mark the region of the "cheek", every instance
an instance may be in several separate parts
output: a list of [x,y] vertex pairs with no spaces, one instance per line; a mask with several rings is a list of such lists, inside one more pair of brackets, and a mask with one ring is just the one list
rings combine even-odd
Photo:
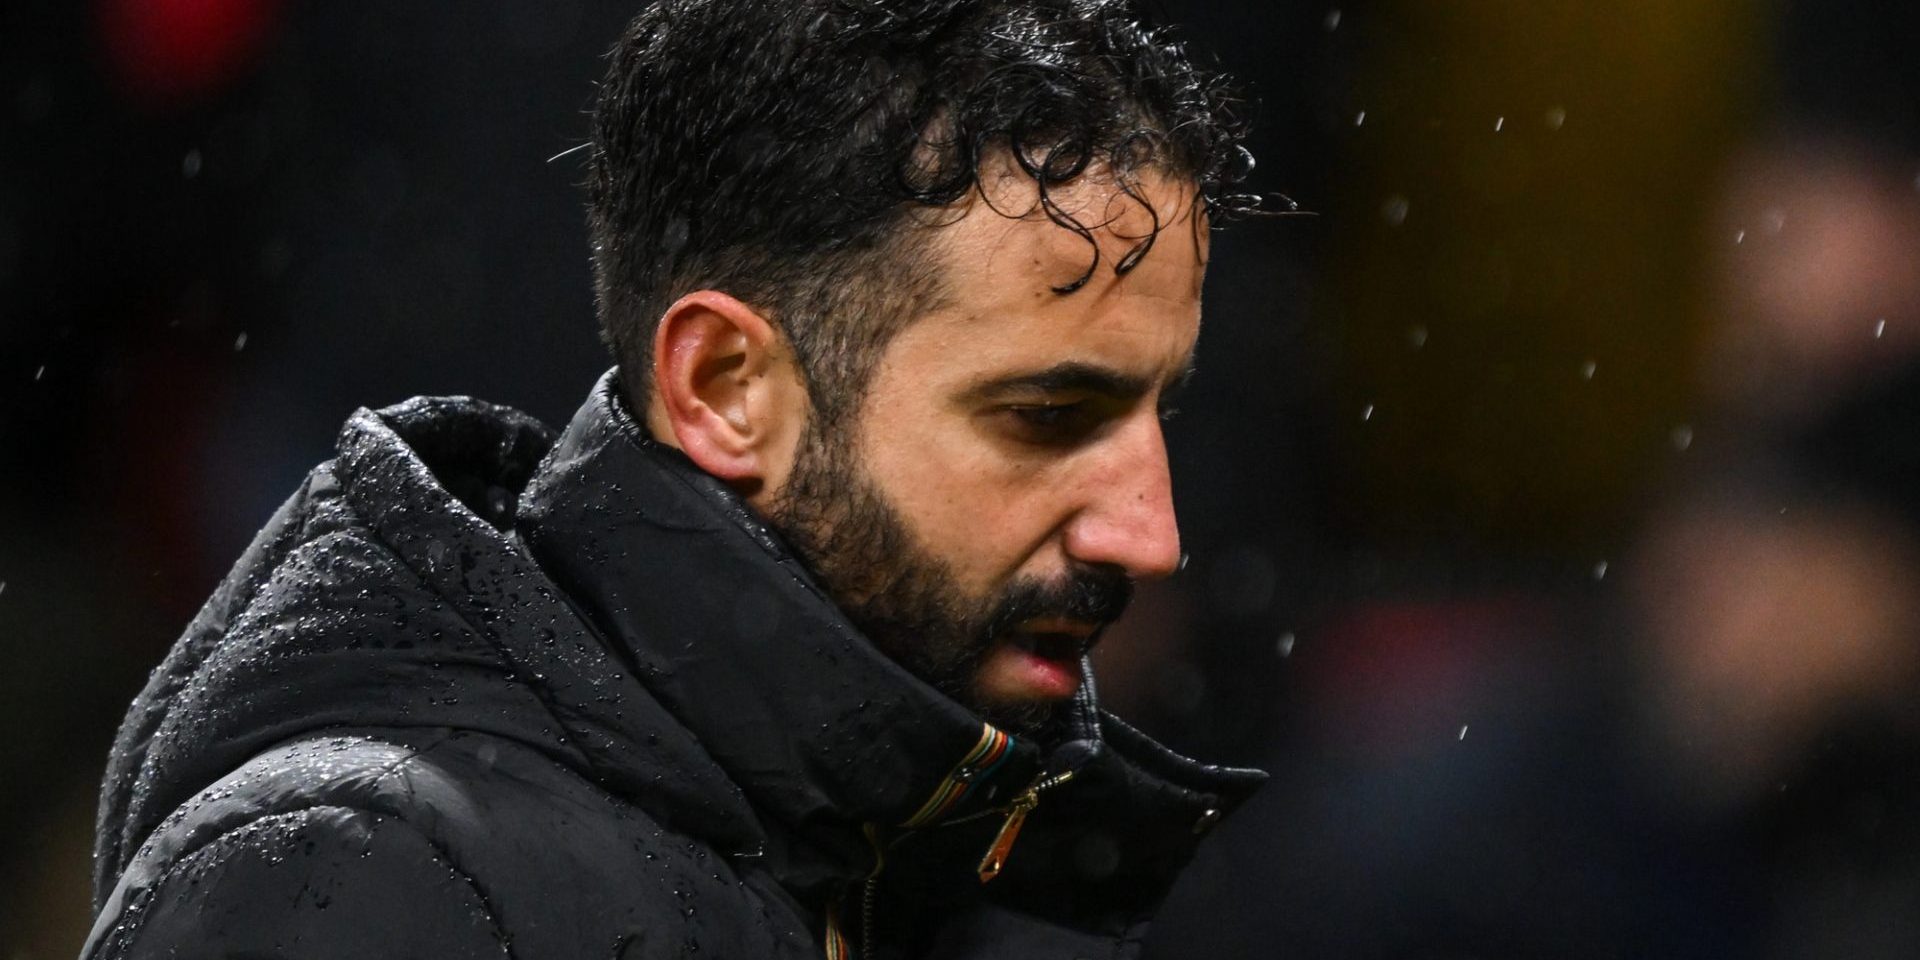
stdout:
[[863,440],[872,477],[910,525],[923,546],[949,563],[963,587],[973,594],[996,589],[1030,564],[1058,524],[1044,476],[1033,465],[1013,462],[963,417],[870,418]]

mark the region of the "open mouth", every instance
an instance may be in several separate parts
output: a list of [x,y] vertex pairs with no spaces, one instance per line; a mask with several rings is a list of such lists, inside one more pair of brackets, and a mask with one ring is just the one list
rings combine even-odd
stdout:
[[1009,638],[1009,644],[1015,648],[1042,658],[1051,660],[1078,661],[1093,645],[1095,634],[1091,631],[1068,631],[1052,630],[1044,631],[1022,630],[1012,634]]
[[1034,618],[1023,622],[1003,636],[982,668],[980,685],[994,699],[1011,704],[1061,700],[1073,696],[1082,683],[1082,657],[1095,642],[1100,632],[1098,625],[1076,620],[1053,618]]

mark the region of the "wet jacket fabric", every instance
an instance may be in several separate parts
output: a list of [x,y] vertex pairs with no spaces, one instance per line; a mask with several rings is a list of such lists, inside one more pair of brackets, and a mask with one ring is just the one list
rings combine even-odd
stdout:
[[[113,750],[101,800],[96,849],[96,923],[83,957],[512,958],[1126,957],[1202,832],[1253,790],[1261,774],[1200,765],[1165,750],[1096,707],[1090,682],[1075,703],[1071,734],[1049,748],[999,731],[904,672],[857,633],[781,543],[735,495],[635,424],[609,375],[559,438],[526,415],[466,398],[426,398],[356,415],[342,428],[336,457],[317,468],[253,543],[134,701]],[[1005,847],[1003,872],[983,884],[980,861],[992,846]],[[1013,810],[1032,806],[1009,846],[996,841]]]

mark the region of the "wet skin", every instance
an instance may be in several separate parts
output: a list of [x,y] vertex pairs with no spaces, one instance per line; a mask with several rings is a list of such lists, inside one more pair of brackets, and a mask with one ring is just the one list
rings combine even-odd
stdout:
[[[1091,177],[1055,194],[1062,206],[1096,229],[1102,264],[1082,289],[1064,296],[1053,289],[1082,275],[1093,250],[1086,241],[1037,214],[1011,220],[1001,212],[1032,208],[1033,186],[1023,178],[996,179],[989,188],[992,206],[976,200],[959,219],[937,229],[934,254],[944,263],[947,301],[909,324],[888,346],[861,406],[857,463],[906,521],[922,548],[948,563],[957,590],[970,597],[992,597],[1018,578],[1058,581],[1075,567],[1110,567],[1141,581],[1165,576],[1178,569],[1180,553],[1162,425],[1166,402],[1188,373],[1199,327],[1207,232],[1195,228],[1191,187],[1148,175],[1137,192],[1157,209],[1163,228],[1152,251],[1124,276],[1110,269],[1153,225],[1145,206]],[[987,652],[974,684],[980,702],[1008,704],[1060,700],[1079,687],[1078,652],[1103,625],[1047,617],[1024,623]]]
[[[939,267],[943,293],[887,344],[859,405],[849,463],[898,518],[919,557],[939,566],[948,609],[989,610],[1018,583],[1066,585],[1070,572],[1113,571],[1140,582],[1176,571],[1180,554],[1162,426],[1166,403],[1191,370],[1208,242],[1190,184],[1143,172],[1131,196],[1095,171],[1051,193],[1059,207],[1090,227],[1101,260],[1083,286],[1067,295],[1056,291],[1085,275],[1094,247],[1041,213],[1034,181],[1002,164],[982,170],[982,191],[957,207],[930,212],[927,225],[905,229],[899,242],[921,245]],[[775,516],[797,461],[810,407],[804,379],[776,327],[755,309],[718,290],[687,293],[662,316],[655,340],[655,377],[647,415],[649,430],[738,491],[762,516]],[[963,698],[985,712],[1006,715],[1069,698],[1080,686],[1079,655],[1105,624],[1055,614],[1020,622],[993,637]],[[1161,229],[1151,251],[1124,275],[1113,269],[1155,226]],[[835,594],[845,608],[867,598]]]

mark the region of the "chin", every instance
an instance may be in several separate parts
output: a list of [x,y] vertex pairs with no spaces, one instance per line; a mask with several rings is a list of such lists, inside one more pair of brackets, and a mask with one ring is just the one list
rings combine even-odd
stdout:
[[991,664],[975,682],[971,704],[984,720],[1017,736],[1035,736],[1048,732],[1065,713],[1080,685],[1078,665],[1074,664],[1070,683],[1054,665],[1026,665],[1042,675],[1037,679],[1031,676],[1010,677],[999,671],[989,672],[995,664]]
[[1029,700],[1025,701],[1000,701],[977,703],[974,708],[983,720],[1012,735],[1045,743],[1054,740],[1065,715],[1069,701],[1057,700],[1040,701]]

